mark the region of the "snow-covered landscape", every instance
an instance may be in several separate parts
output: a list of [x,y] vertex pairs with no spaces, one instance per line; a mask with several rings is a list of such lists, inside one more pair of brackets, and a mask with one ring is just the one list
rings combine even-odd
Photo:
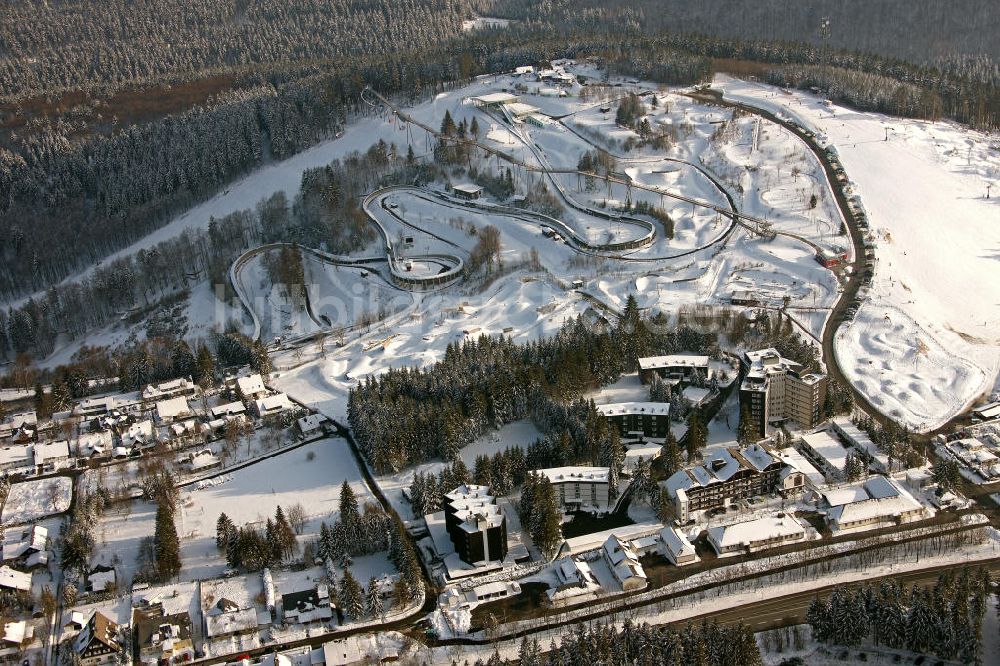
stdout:
[[[998,653],[995,615],[1000,482],[1000,190],[1000,149],[981,72],[966,63],[910,71],[908,61],[833,60],[829,42],[775,65],[745,43],[658,41],[639,30],[653,10],[594,8],[582,24],[574,8],[535,3],[538,19],[504,3],[450,7],[442,35],[393,33],[400,16],[375,2],[370,13],[386,44],[419,38],[447,47],[442,63],[366,60],[367,28],[356,27],[357,53],[294,50],[301,34],[272,43],[288,60],[235,73],[227,62],[199,85],[170,68],[194,53],[183,41],[156,71],[140,52],[118,51],[191,116],[116,116],[102,84],[129,102],[128,77],[98,84],[74,110],[76,69],[61,73],[68,91],[0,101],[0,123],[14,152],[0,143],[0,209],[40,225],[78,196],[81,231],[100,213],[126,230],[116,244],[102,227],[85,263],[21,257],[37,230],[7,225],[0,255],[34,275],[0,276],[0,490],[3,549],[0,657],[30,664],[192,663],[303,666],[380,662],[549,664],[578,657],[589,640],[595,662],[616,663],[637,644],[662,644],[664,659],[719,664],[994,662]],[[81,153],[69,167],[54,157],[106,120],[106,134],[141,165],[144,122],[182,155],[197,143],[217,156],[127,186],[80,170],[104,162],[103,152]],[[621,27],[621,46],[555,48],[539,35],[561,21],[582,36],[603,22]],[[227,146],[186,128],[229,104]],[[440,9],[417,0],[405,10],[433,25]],[[252,25],[259,8],[247,6],[221,22]],[[975,102],[955,104],[957,70]],[[228,33],[213,48],[237,54],[239,40]],[[330,26],[359,11],[337,7]],[[909,118],[860,108],[905,109]],[[0,79],[15,60],[0,53]],[[899,85],[890,100],[872,90]]]

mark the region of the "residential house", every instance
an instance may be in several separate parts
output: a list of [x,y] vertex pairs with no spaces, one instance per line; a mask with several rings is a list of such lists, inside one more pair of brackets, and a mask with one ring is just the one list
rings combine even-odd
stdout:
[[324,415],[317,413],[313,413],[297,419],[297,426],[302,436],[307,437],[324,433],[328,424],[328,420]]
[[120,627],[101,612],[95,611],[73,641],[72,648],[79,658],[81,666],[102,666],[118,663],[118,658],[125,648],[120,638]]
[[262,395],[266,394],[268,391],[264,384],[261,374],[252,374],[247,376],[236,378],[236,384],[237,390],[244,400],[253,400]]
[[599,587],[599,583],[590,566],[586,561],[574,559],[571,555],[562,558],[555,563],[554,570],[558,584],[554,587],[549,587],[548,594],[550,600],[558,595],[572,596],[571,592],[580,592]]
[[645,573],[633,548],[612,534],[603,544],[601,554],[615,578],[626,592],[642,589],[646,586],[647,581]]
[[682,566],[696,562],[698,559],[695,548],[685,535],[672,527],[666,525],[659,533],[659,539],[661,546],[661,553],[666,559],[676,566]]
[[31,590],[32,576],[31,572],[24,572],[16,570],[6,565],[0,566],[0,588],[22,592]]
[[86,585],[85,589],[89,592],[98,592],[113,591],[117,589],[117,579],[114,567],[98,564],[92,569],[88,573],[86,577]]
[[192,411],[186,397],[179,396],[159,401],[157,401],[155,409],[157,422],[164,424],[168,424],[192,416]]
[[34,525],[21,528],[9,528],[5,536],[2,553],[3,562],[18,561],[24,561],[33,554],[46,552],[48,543],[48,531],[46,527],[39,525]]
[[180,612],[164,616],[162,606],[156,606],[146,611],[135,611],[135,635],[139,650],[140,662],[143,666],[157,666],[164,663],[171,664],[192,661],[195,655],[192,639],[192,622],[188,612]]
[[257,631],[258,627],[257,613],[253,606],[244,607],[226,598],[222,598],[204,613],[206,629],[205,634],[208,639],[215,639],[225,637],[249,635]]
[[285,393],[276,393],[276,394],[265,396],[254,401],[253,405],[254,413],[260,418],[265,418],[279,414],[285,411],[294,409],[294,405]]
[[154,385],[148,385],[142,392],[142,399],[147,402],[159,401],[177,397],[188,397],[196,395],[198,391],[198,387],[188,378],[180,378],[178,379]]
[[285,624],[302,624],[323,623],[329,621],[333,616],[334,606],[330,598],[328,587],[324,584],[320,584],[313,588],[282,595],[282,611]]

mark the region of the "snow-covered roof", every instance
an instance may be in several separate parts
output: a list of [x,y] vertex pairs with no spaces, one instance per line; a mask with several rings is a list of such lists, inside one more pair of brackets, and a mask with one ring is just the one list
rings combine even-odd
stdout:
[[156,404],[156,416],[161,421],[175,418],[180,415],[190,413],[190,407],[185,396],[179,396],[177,397],[159,401]]
[[597,411],[605,417],[624,415],[640,415],[645,414],[662,416],[669,415],[670,403],[660,402],[650,402],[625,402],[596,405]]
[[217,466],[217,465],[221,464],[221,460],[210,451],[204,450],[192,455],[189,462],[190,468],[193,471],[197,471]]
[[239,401],[234,401],[211,408],[210,412],[213,418],[220,418],[225,416],[229,416],[246,413],[245,407],[243,403]]
[[177,393],[194,391],[197,387],[193,382],[186,378],[181,378],[166,382],[155,385],[148,385],[142,392],[143,399],[152,400],[165,395],[172,395]]
[[847,418],[842,417],[838,417],[831,420],[836,431],[852,445],[866,453],[868,457],[875,460],[881,465],[883,470],[887,470],[889,465],[888,456],[881,451],[866,432],[863,431]]
[[682,396],[696,406],[700,405],[710,396],[711,392],[709,389],[692,386],[686,386],[682,392]]
[[301,433],[310,432],[319,429],[327,420],[325,416],[316,412],[315,414],[310,414],[300,418],[297,422]]
[[151,420],[145,420],[132,424],[122,436],[122,443],[126,446],[136,443],[144,442],[152,437],[153,431],[153,425]]
[[0,566],[0,587],[24,591],[31,590],[32,573],[28,572],[24,572],[18,571],[8,566]]
[[322,647],[323,657],[323,663],[326,666],[345,666],[363,661],[366,655],[365,651],[362,649],[360,641],[357,637],[353,636],[343,639],[337,640],[324,643]]
[[237,378],[236,383],[239,390],[245,397],[251,398],[267,390],[264,385],[262,376],[259,374],[251,374],[251,375]]
[[974,408],[973,412],[979,416],[980,418],[988,420],[1000,417],[1000,401]]
[[261,416],[276,413],[287,410],[293,409],[293,405],[285,393],[277,393],[256,400],[255,403],[257,411]]
[[814,454],[833,469],[843,472],[846,466],[848,451],[840,441],[825,430],[802,435],[801,439]]
[[710,357],[706,355],[673,354],[669,355],[639,358],[638,361],[640,369],[645,370],[668,368],[674,367],[681,368],[687,367],[708,369]]
[[903,488],[893,480],[880,476],[876,476],[855,487],[854,500],[847,502],[841,502],[846,496],[847,489],[843,489],[844,493],[831,498],[829,493],[825,495],[828,502],[836,501],[841,503],[831,506],[827,513],[828,520],[840,526],[848,526],[852,524],[897,519],[904,515],[912,514],[922,511],[923,507]]
[[18,532],[15,528],[8,528],[3,545],[2,559],[5,561],[17,558],[27,552],[37,552],[46,550],[48,535],[48,529],[41,525],[34,525],[29,528],[25,528]]
[[515,102],[519,99],[518,96],[509,93],[501,92],[494,92],[478,96],[473,98],[473,101],[483,104],[507,104]]
[[735,547],[752,547],[754,544],[775,539],[791,539],[805,536],[805,529],[796,519],[787,514],[782,516],[771,515],[744,522],[735,523],[730,525],[709,528],[708,537],[720,551]]
[[675,560],[695,555],[695,548],[685,536],[670,526],[666,526],[658,533],[660,540],[664,546],[672,555]]
[[622,583],[631,578],[646,578],[644,571],[638,560],[638,556],[631,546],[614,535],[610,535],[602,546],[603,554],[616,578]]
[[470,183],[454,183],[452,186],[452,190],[468,194],[480,194],[484,189],[478,185]]
[[814,487],[821,487],[825,482],[825,477],[800,453],[794,448],[788,447],[777,452],[778,457],[783,463],[805,475]]
[[50,442],[36,443],[33,448],[34,456],[34,463],[37,465],[43,464],[46,460],[62,460],[68,458],[70,454],[68,441],[64,440],[59,440]]
[[546,476],[550,482],[554,484],[572,482],[608,483],[609,477],[609,468],[605,467],[575,466],[565,466],[563,467],[552,468],[536,470],[536,472]]
[[248,607],[230,612],[210,613],[205,614],[207,636],[211,638],[229,635],[246,631],[256,630],[258,623],[256,610],[252,607]]
[[769,452],[758,444],[751,444],[738,453],[749,465],[758,471],[762,471],[775,462],[776,458]]
[[27,624],[26,620],[22,620],[3,624],[4,628],[3,641],[8,644],[19,645],[27,638],[33,636],[33,626]]
[[0,448],[0,466],[7,467],[12,467],[26,465],[30,465],[33,459],[32,449],[30,445],[13,445]]
[[108,567],[107,570],[95,570],[89,573],[87,577],[92,590],[97,591],[102,591],[106,589],[108,583],[115,584],[117,579],[115,569]]
[[524,117],[535,113],[539,111],[538,108],[529,104],[518,102],[511,102],[506,105],[511,114],[517,117]]

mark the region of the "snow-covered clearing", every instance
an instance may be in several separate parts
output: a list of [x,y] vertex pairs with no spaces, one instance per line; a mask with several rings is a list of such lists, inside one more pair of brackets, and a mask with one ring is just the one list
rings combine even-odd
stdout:
[[914,428],[928,430],[946,421],[995,384],[1000,356],[1000,339],[995,332],[1000,321],[1000,274],[996,262],[1000,254],[1000,199],[986,199],[986,185],[1000,180],[1000,156],[994,148],[996,137],[950,123],[902,119],[830,105],[817,96],[719,76],[715,84],[728,98],[775,111],[814,130],[828,144],[834,147],[867,211],[878,242],[877,263],[869,302],[837,342],[837,354],[845,372],[876,403]]
[[[329,437],[218,477],[222,482],[199,489],[195,485],[182,489],[175,521],[180,540],[183,566],[181,578],[187,580],[219,576],[226,568],[225,558],[215,545],[216,523],[220,513],[225,513],[238,525],[251,523],[258,527],[281,506],[286,510],[296,503],[302,503],[308,518],[299,544],[316,537],[321,521],[331,522],[337,518],[340,485],[346,479],[362,504],[375,501],[365,484],[345,440]],[[154,533],[155,505],[137,499],[125,513],[118,505],[112,506],[102,519],[95,563],[120,563],[129,580],[134,569],[141,539]]]
[[71,477],[58,476],[49,478],[13,484],[3,507],[2,520],[3,525],[13,525],[31,522],[41,518],[68,510],[71,502],[73,484]]

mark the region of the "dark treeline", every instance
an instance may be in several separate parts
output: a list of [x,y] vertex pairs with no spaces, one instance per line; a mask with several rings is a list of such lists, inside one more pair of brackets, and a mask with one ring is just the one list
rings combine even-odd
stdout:
[[847,646],[855,646],[866,640],[895,649],[907,649],[915,653],[933,655],[967,664],[980,663],[980,643],[982,636],[983,622],[991,592],[990,573],[984,568],[972,570],[966,568],[956,575],[952,569],[940,575],[935,585],[906,587],[895,581],[884,581],[877,586],[867,585],[854,593],[838,587],[829,599],[814,599],[807,613],[807,620],[812,627],[814,638],[822,642]]
[[[559,666],[588,663],[615,666],[760,666],[763,662],[752,631],[743,625],[723,626],[714,623],[690,624],[683,628],[664,625],[637,625],[627,618],[620,630],[607,626],[578,626],[563,637],[559,646],[550,643],[545,652],[537,640],[522,639],[517,662],[521,666]],[[499,666],[505,662],[496,655],[486,662],[489,666]]]
[[339,0],[317,3],[306,0],[270,0],[250,3],[214,0],[193,3],[177,0],[153,3],[133,3],[122,0],[86,0],[69,3],[34,0],[5,4],[0,13],[0,43],[5,44],[0,64],[0,89],[7,95],[23,95],[69,88],[116,85],[201,76],[207,71],[228,71],[239,66],[256,65],[258,70],[364,54],[390,54],[404,44],[413,47],[429,46],[459,32],[463,21],[487,3],[471,0],[375,0],[363,2]]
[[635,370],[638,356],[678,352],[717,353],[716,334],[701,333],[686,327],[673,328],[660,318],[649,323],[640,316],[635,299],[629,295],[623,315],[613,328],[589,326],[582,317],[568,323],[554,337],[519,345],[507,338],[482,336],[477,340],[448,346],[443,360],[426,369],[411,368],[393,369],[354,388],[349,395],[348,417],[362,452],[378,471],[396,470],[434,458],[454,461],[460,449],[487,431],[513,421],[532,417],[542,430],[566,438],[567,464],[581,459],[606,466],[617,457],[614,432],[602,427],[593,405],[579,399],[585,391],[614,381],[622,372]]
[[995,76],[1000,47],[996,39],[996,4],[990,0],[881,0],[877,2],[861,0],[706,0],[696,3],[679,0],[561,0],[541,3],[537,0],[500,0],[495,10],[499,15],[528,20],[550,20],[556,25],[572,24],[593,27],[610,24],[616,28],[629,27],[654,33],[668,30],[676,33],[703,34],[744,40],[802,42],[811,46],[871,53],[921,64],[934,64],[966,69],[991,69]]

